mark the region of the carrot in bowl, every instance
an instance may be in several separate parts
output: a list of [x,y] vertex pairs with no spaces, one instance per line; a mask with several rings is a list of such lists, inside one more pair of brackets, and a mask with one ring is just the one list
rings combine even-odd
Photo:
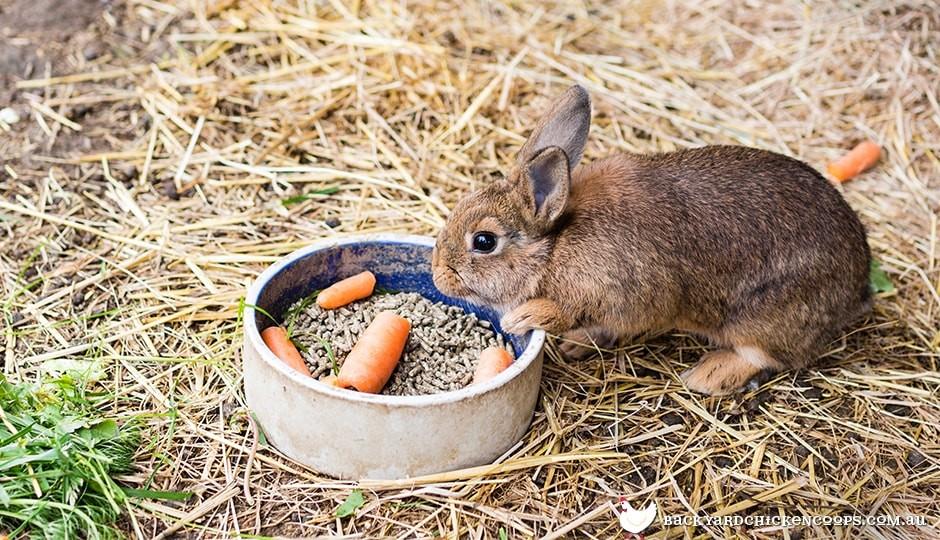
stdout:
[[344,388],[353,388],[361,392],[372,393],[380,392],[390,377],[403,352],[411,326],[409,321],[390,311],[383,311],[377,315],[362,334],[344,361],[335,384]]
[[871,140],[867,140],[858,144],[849,152],[834,162],[830,163],[827,167],[828,173],[841,182],[849,180],[873,166],[880,159],[881,150],[880,146]]
[[342,280],[321,291],[318,295],[316,301],[319,306],[324,309],[335,309],[346,305],[356,300],[368,297],[373,293],[376,283],[376,279],[373,273],[369,271],[365,271]]
[[285,329],[279,326],[271,326],[262,331],[262,338],[265,343],[272,353],[291,367],[304,375],[311,376],[310,370],[297,349],[290,340]]
[[510,366],[513,361],[512,357],[506,349],[499,347],[489,347],[482,352],[473,376],[473,384],[482,383],[494,378],[500,373]]
[[325,377],[318,381],[329,386],[338,386],[338,379],[336,375],[329,375]]

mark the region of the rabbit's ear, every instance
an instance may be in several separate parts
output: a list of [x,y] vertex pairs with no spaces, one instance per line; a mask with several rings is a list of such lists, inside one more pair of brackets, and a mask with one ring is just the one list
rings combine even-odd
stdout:
[[567,204],[570,186],[569,158],[561,148],[553,146],[544,149],[526,162],[522,167],[521,178],[515,188],[519,190],[529,212],[529,218],[540,228],[547,229],[561,216]]
[[554,101],[547,112],[539,121],[518,155],[517,163],[524,164],[545,149],[551,147],[561,148],[567,157],[569,170],[573,170],[580,160],[583,153],[590,127],[591,107],[590,97],[585,89],[578,85],[574,85]]

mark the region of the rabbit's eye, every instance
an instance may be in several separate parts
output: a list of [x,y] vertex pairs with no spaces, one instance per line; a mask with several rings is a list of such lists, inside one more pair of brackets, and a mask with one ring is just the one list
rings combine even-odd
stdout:
[[496,248],[497,244],[496,236],[490,232],[479,232],[474,235],[472,242],[473,250],[480,253],[490,253]]

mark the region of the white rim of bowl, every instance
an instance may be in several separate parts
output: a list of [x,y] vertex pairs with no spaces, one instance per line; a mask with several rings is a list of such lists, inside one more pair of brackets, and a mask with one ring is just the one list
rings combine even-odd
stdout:
[[257,328],[255,306],[261,292],[271,279],[290,264],[314,252],[322,249],[366,242],[386,242],[412,244],[433,248],[435,240],[427,236],[390,233],[347,235],[343,237],[319,240],[278,260],[261,273],[248,290],[243,318],[245,338],[260,355],[267,367],[277,370],[297,383],[314,391],[351,401],[409,407],[424,407],[456,402],[494,390],[517,376],[529,366],[543,348],[545,340],[545,331],[534,330],[524,351],[509,367],[494,378],[482,384],[471,384],[459,390],[416,396],[400,396],[364,393],[332,387],[299,373],[275,356],[264,343]]

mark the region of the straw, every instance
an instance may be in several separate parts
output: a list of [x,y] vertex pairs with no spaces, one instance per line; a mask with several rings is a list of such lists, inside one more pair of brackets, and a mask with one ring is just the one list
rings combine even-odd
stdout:
[[[49,360],[76,359],[98,361],[108,375],[98,383],[117,395],[109,412],[121,419],[142,414],[144,447],[126,486],[196,493],[190,501],[138,501],[126,528],[130,537],[234,537],[239,535],[431,538],[611,538],[623,533],[610,506],[622,494],[637,508],[655,500],[660,514],[646,538],[821,538],[833,532],[824,525],[757,531],[711,525],[692,532],[659,521],[670,515],[927,515],[926,527],[840,528],[840,536],[914,539],[938,537],[940,474],[940,274],[937,213],[940,208],[940,89],[936,48],[940,19],[930,2],[612,2],[369,2],[128,0],[111,16],[121,37],[105,39],[115,52],[91,63],[75,51],[54,70],[38,66],[31,80],[17,81],[12,103],[23,119],[0,136],[0,272],[3,372],[15,379],[34,379]],[[251,424],[242,393],[239,303],[249,283],[272,261],[317,239],[382,230],[436,235],[457,198],[503,174],[548,101],[575,81],[592,91],[595,111],[585,160],[620,151],[653,152],[710,144],[747,144],[796,156],[819,170],[865,137],[882,143],[885,155],[875,169],[839,187],[868,228],[870,245],[897,290],[879,295],[873,312],[830,346],[820,366],[778,376],[755,392],[713,399],[684,391],[678,375],[710,349],[695,337],[673,332],[631,342],[578,363],[564,359],[549,345],[538,407],[530,430],[498,463],[404,481],[338,481],[282,457]],[[366,501],[353,517],[337,518],[333,512],[359,486]],[[86,32],[64,45],[78,51],[95,33]]]

